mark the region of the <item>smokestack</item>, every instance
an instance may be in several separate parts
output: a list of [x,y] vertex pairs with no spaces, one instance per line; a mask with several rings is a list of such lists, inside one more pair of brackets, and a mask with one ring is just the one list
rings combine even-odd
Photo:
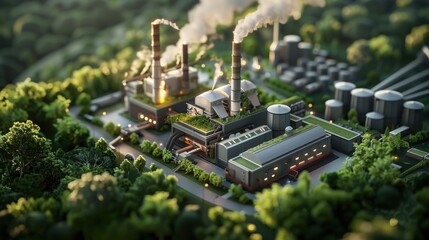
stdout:
[[270,50],[269,59],[270,63],[272,66],[276,66],[279,62],[280,49],[279,48],[279,22],[275,21],[273,25],[273,41],[271,45],[270,46]]
[[188,56],[188,45],[187,43],[183,43],[182,46],[182,76],[181,87],[181,91],[185,94],[189,93],[189,88],[190,90],[189,83],[189,75]]
[[240,100],[241,90],[241,44],[242,43],[233,41],[232,46],[232,69],[231,84],[230,82],[231,88],[231,100],[230,115],[232,116],[237,114],[240,112],[241,104]]
[[161,56],[160,49],[160,24],[158,23],[153,23],[151,24],[152,28],[152,45],[151,43],[152,49],[152,76],[153,80],[152,93],[152,100],[154,104],[158,104],[162,103],[163,100],[161,94],[162,94],[161,83],[161,69],[160,60]]

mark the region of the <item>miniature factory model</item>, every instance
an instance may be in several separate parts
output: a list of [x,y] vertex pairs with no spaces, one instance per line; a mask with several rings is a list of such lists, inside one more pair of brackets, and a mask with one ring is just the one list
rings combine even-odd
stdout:
[[320,50],[315,59],[311,60],[312,48],[310,44],[301,42],[300,36],[288,35],[282,41],[278,41],[278,26],[274,26],[274,41],[270,48],[270,61],[277,69],[281,81],[307,92],[319,90],[328,91],[334,85],[335,97],[325,102],[325,120],[311,114],[305,117],[305,105],[303,101],[291,105],[275,104],[266,108],[260,104],[254,83],[241,78],[241,42],[232,41],[232,52],[231,79],[229,84],[198,93],[198,73],[196,69],[188,66],[188,54],[187,43],[182,46],[182,67],[162,74],[160,60],[159,24],[152,23],[152,75],[139,77],[124,81],[125,103],[131,116],[142,121],[150,122],[157,130],[163,125],[166,117],[176,115],[178,120],[172,123],[170,137],[165,147],[176,155],[178,159],[191,157],[194,153],[225,169],[225,179],[241,185],[248,191],[255,191],[287,176],[293,179],[303,170],[331,155],[334,149],[344,153],[351,153],[354,149],[354,144],[360,142],[362,133],[337,125],[336,121],[343,119],[351,109],[356,110],[358,123],[365,124],[367,129],[382,132],[389,126],[394,134],[419,131],[422,127],[424,105],[416,101],[404,101],[404,95],[392,89],[369,89],[357,88],[351,81],[356,79],[357,68],[328,58],[328,53]]

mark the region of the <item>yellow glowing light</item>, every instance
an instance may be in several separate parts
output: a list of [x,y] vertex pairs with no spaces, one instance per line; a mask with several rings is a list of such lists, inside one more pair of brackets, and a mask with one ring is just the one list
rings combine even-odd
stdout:
[[391,218],[389,221],[390,226],[394,227],[395,226],[397,225],[399,221],[395,218]]
[[329,120],[329,123],[332,124],[334,122],[331,120]]
[[241,65],[244,66],[248,65],[247,64],[247,61],[244,59],[241,60]]
[[162,142],[161,144],[160,142],[160,146],[163,146]]
[[276,177],[275,176],[275,174],[272,174],[272,178]]
[[310,111],[310,115],[314,115],[314,112],[312,111]]
[[208,183],[205,183],[204,186],[206,188],[208,188],[209,184],[208,186]]
[[146,117],[143,119],[147,121],[148,119],[148,117]]
[[313,104],[309,103],[308,106],[310,108],[314,107],[313,106]]
[[128,124],[128,128],[131,128],[132,125],[130,124]]
[[275,171],[278,170],[278,167],[275,167],[274,169]]
[[149,119],[149,122],[152,123],[152,119]]
[[144,114],[140,114],[139,117],[140,119],[144,119]]
[[122,142],[124,139],[123,137],[120,138]]
[[206,65],[205,64],[201,64],[201,67],[204,68],[205,68]]
[[121,127],[121,124],[118,123],[117,126],[120,127]]
[[253,224],[248,224],[247,228],[249,232],[254,232],[256,230],[256,226]]
[[158,123],[154,120],[153,123],[154,124]]
[[106,116],[107,113],[106,112],[102,112],[102,115],[105,116]]
[[264,178],[264,181],[267,181],[268,179],[269,178]]
[[68,107],[66,110],[67,114],[69,111]]

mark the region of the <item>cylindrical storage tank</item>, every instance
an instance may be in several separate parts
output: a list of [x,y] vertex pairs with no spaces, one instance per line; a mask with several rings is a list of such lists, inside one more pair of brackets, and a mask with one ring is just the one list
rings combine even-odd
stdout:
[[326,65],[329,67],[335,67],[337,64],[336,60],[332,59],[328,59],[327,61],[326,59]]
[[299,52],[299,56],[301,59],[305,59],[309,60],[311,57],[312,45],[309,43],[305,42],[301,42],[298,44]]
[[403,100],[403,95],[397,91],[391,90],[382,90],[375,92],[375,98],[374,111],[378,112],[383,114],[384,118],[384,125],[392,129],[400,123],[401,119]]
[[370,112],[366,114],[365,128],[368,130],[374,130],[378,131],[382,133],[384,132],[384,118],[383,114],[376,112]]
[[336,67],[329,67],[328,71],[328,75],[334,82],[339,80],[339,69]]
[[339,73],[339,80],[345,82],[349,82],[351,81],[350,72],[347,70],[341,70]]
[[306,74],[306,76],[305,76],[308,81],[306,82],[309,83],[316,82],[317,80],[317,73],[312,71],[307,71]]
[[350,81],[355,82],[357,81],[359,69],[357,66],[350,66],[348,70],[350,75]]
[[351,92],[351,101],[350,108],[355,109],[357,113],[357,117],[360,124],[365,124],[366,118],[366,114],[369,112],[373,111],[373,106],[374,92],[368,89],[362,88],[356,88],[358,89],[353,89]]
[[326,58],[321,56],[316,56],[318,57],[315,57],[314,61],[318,64],[324,64],[326,60]]
[[336,121],[341,118],[343,118],[343,104],[341,101],[334,99],[330,99],[325,102],[325,119],[329,121]]
[[301,40],[302,39],[298,36],[294,35],[288,35],[284,37],[286,44],[286,62],[291,66],[295,66],[297,65],[297,61],[299,57],[299,54],[298,45]]
[[311,71],[316,72],[317,70],[317,63],[313,61],[308,61],[307,64],[307,71]]
[[337,68],[340,70],[347,70],[348,68],[348,64],[343,62],[339,62],[337,65]]
[[320,76],[319,78],[319,82],[320,82],[323,89],[323,90],[327,91],[328,90],[330,85],[331,85],[331,80],[329,76],[323,75],[325,76]]
[[409,126],[412,132],[417,132],[423,129],[423,120],[424,104],[420,102],[416,101],[408,101],[403,104],[402,125]]
[[317,72],[319,76],[326,75],[328,75],[328,69],[327,65],[323,64],[318,64],[317,68]]
[[297,66],[300,67],[304,68],[302,69],[307,69],[307,64],[309,61],[308,59],[300,58],[299,58],[297,62]]
[[351,91],[356,88],[355,84],[348,82],[344,82],[340,81],[340,82],[335,83],[335,96],[334,98],[340,101],[344,104],[343,109],[343,113],[346,114],[347,114],[350,108],[351,96]]
[[304,68],[300,67],[295,67],[293,70],[294,73],[295,71],[295,75],[296,79],[303,78],[304,76],[305,71]]
[[276,104],[269,106],[267,109],[267,125],[271,128],[273,135],[273,137],[276,137],[284,133],[286,127],[291,125],[290,124],[290,114],[291,108],[286,105],[280,104]]

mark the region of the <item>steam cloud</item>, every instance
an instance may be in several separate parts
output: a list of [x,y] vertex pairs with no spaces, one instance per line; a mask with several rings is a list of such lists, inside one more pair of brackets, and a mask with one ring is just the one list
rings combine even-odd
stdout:
[[262,27],[273,24],[274,22],[278,22],[284,24],[287,20],[290,15],[295,19],[300,19],[302,10],[304,4],[308,4],[323,7],[325,4],[325,0],[259,0],[259,5],[256,11],[247,15],[245,18],[239,21],[234,31],[234,42],[242,42],[245,37],[250,33]]
[[154,24],[161,24],[169,26],[175,29],[180,31],[180,29],[177,25],[177,24],[168,20],[161,18],[163,19],[157,19],[152,22]]
[[182,42],[190,44],[205,42],[207,41],[207,35],[216,33],[216,25],[228,25],[232,23],[234,16],[234,12],[242,11],[248,7],[257,0],[200,0],[200,2],[192,9],[188,12],[189,23],[184,26],[180,31],[180,40],[174,45],[167,46],[166,49],[162,55],[162,61],[168,63],[173,61],[180,52]]

